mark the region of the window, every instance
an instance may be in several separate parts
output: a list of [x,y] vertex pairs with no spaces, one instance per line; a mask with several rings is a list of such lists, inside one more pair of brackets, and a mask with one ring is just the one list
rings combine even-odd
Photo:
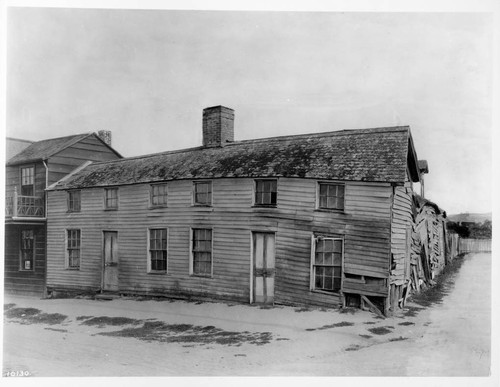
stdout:
[[108,188],[110,189],[105,189],[105,209],[117,209],[118,207],[118,188]]
[[20,241],[20,269],[23,270],[30,270],[30,271],[34,270],[34,257],[35,253],[34,242],[34,230],[21,230]]
[[78,229],[67,229],[67,267],[71,269],[80,269],[80,263],[81,235],[81,231]]
[[312,279],[311,288],[314,290],[318,290],[330,292],[338,292],[341,288],[342,262],[343,252],[343,239],[323,237],[318,237],[313,240],[312,271],[311,275]]
[[149,229],[149,256],[148,271],[153,272],[166,272],[167,268],[167,229]]
[[81,209],[81,191],[77,190],[79,191],[69,191],[68,194],[68,212],[79,212]]
[[154,206],[165,206],[167,203],[167,184],[154,184],[156,185],[151,185],[151,205]]
[[23,167],[25,168],[21,168],[21,195],[24,196],[34,196],[34,167]]
[[212,276],[212,229],[192,229],[192,265],[191,274],[205,276]]
[[255,180],[255,205],[277,205],[277,180]]
[[321,209],[329,209],[344,210],[344,196],[345,186],[340,184],[323,183],[319,183],[319,202],[318,207]]
[[203,205],[210,206],[212,203],[212,181],[199,181],[194,183],[194,205]]

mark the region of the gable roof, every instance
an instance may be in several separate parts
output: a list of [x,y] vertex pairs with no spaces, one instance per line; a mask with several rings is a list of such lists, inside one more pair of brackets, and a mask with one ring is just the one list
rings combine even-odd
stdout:
[[117,152],[103,141],[94,133],[86,133],[81,134],[43,140],[35,142],[7,161],[7,165],[14,165],[24,163],[40,161],[45,160],[80,141],[90,136],[94,136],[105,145],[111,149],[116,154],[121,157]]
[[[183,179],[195,179],[233,177],[295,177],[353,181],[394,182],[401,183],[405,181],[408,162],[408,157],[415,155],[409,126],[352,130],[241,141],[229,143],[223,147],[213,148],[200,147],[104,162],[93,163],[68,178],[53,185],[50,189],[64,189],[111,186]],[[418,164],[416,157],[413,161],[415,168]],[[410,175],[418,177],[418,170]]]

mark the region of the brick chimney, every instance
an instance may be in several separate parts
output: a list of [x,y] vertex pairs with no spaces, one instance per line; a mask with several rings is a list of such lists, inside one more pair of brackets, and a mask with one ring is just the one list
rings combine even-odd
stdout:
[[216,106],[212,107],[206,108],[203,111],[203,147],[222,147],[229,143],[234,141],[234,110],[223,106]]
[[97,133],[101,140],[102,140],[109,146],[113,145],[112,144],[112,132],[108,130],[99,130],[98,133]]

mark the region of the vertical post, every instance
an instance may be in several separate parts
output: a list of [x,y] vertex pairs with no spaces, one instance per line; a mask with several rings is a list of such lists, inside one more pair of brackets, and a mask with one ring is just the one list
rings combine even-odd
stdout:
[[18,200],[17,187],[14,187],[13,207],[13,217],[17,217],[18,213]]

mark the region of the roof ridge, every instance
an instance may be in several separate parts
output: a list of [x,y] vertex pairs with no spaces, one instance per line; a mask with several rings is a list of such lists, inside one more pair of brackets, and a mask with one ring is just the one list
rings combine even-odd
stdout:
[[46,141],[61,140],[61,139],[75,137],[86,136],[94,134],[94,132],[86,132],[84,133],[83,133],[71,135],[56,137],[54,137],[46,139],[41,140],[33,141],[33,143],[38,143]]
[[[354,129],[345,129],[334,131],[315,133],[309,133],[292,135],[278,136],[262,138],[242,140],[227,143],[224,147],[229,147],[241,144],[246,144],[254,142],[259,143],[274,140],[283,141],[296,138],[305,137],[329,137],[333,135],[337,136],[346,135],[357,135],[368,134],[365,132],[375,133],[394,132],[409,129],[408,125],[403,126],[385,127]],[[133,160],[171,154],[189,152],[197,150],[214,149],[219,149],[202,146],[197,147],[185,148],[181,149],[157,152],[149,154],[126,157],[116,160],[111,160],[98,162],[94,162],[92,166],[100,165],[110,163],[117,163],[122,161]]]

